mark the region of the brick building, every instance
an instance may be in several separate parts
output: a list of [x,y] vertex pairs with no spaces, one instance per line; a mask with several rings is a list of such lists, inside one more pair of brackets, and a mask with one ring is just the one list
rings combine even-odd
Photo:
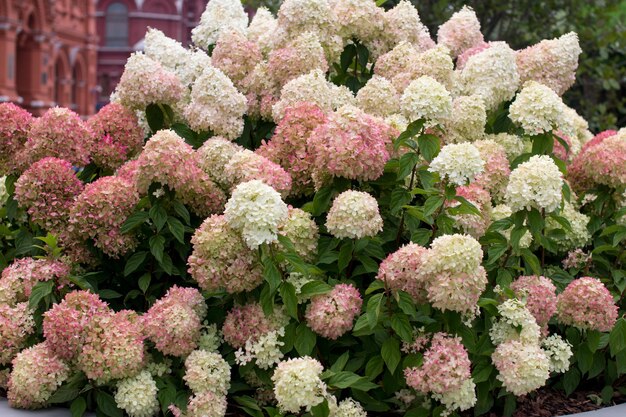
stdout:
[[21,105],[36,115],[40,115],[48,108],[56,105],[69,107],[84,115],[94,113],[97,96],[97,40],[96,23],[93,17],[95,13],[95,3],[91,0],[0,0],[0,101],[11,101]]
[[98,100],[99,105],[108,102],[110,94],[114,89],[123,71],[124,65],[127,59],[132,52],[142,49],[144,36],[147,28],[152,27],[161,30],[168,36],[179,41],[184,45],[188,45],[191,41],[191,29],[196,26],[207,4],[208,0],[96,0],[96,20],[97,32],[100,36],[98,51],[98,83],[100,92]]

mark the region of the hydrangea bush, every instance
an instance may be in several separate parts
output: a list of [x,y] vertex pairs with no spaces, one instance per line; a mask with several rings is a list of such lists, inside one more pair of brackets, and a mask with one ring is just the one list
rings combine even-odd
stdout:
[[223,417],[228,411],[258,417],[356,417],[397,414],[407,416],[512,415],[518,398],[548,385],[570,394],[579,387],[599,391],[606,404],[623,388],[626,371],[626,266],[626,130],[590,133],[586,122],[560,98],[574,82],[580,50],[575,32],[516,52],[504,42],[485,42],[474,10],[464,6],[432,35],[420,21],[418,11],[406,0],[386,12],[374,0],[285,0],[276,16],[262,8],[250,22],[238,0],[212,0],[192,34],[194,44],[188,50],[156,29],[147,31],[145,51],[132,54],[110,104],[85,122],[68,109],[53,108],[37,119],[13,104],[0,104],[0,254],[0,387],[13,407],[32,409],[64,403],[79,417],[89,408],[106,417],[131,416]]

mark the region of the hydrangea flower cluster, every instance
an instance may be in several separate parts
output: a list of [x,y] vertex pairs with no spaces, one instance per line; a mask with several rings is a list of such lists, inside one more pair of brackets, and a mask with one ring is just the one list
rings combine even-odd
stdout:
[[481,264],[483,255],[480,244],[473,238],[467,235],[456,234],[440,236],[432,241],[431,247],[425,256],[421,272],[424,276],[428,299],[433,306],[444,311],[448,310],[457,311],[469,317],[473,317],[476,313],[478,300],[487,283],[486,271]]
[[368,236],[374,236],[382,230],[383,225],[383,221],[379,213],[378,203],[374,197],[369,194],[364,192],[348,190],[336,197],[328,214],[326,222],[326,227],[329,233],[338,238],[344,238],[357,239]]
[[260,180],[276,190],[283,196],[287,196],[291,190],[292,182],[290,174],[284,170],[281,166],[271,161],[263,156],[249,150],[243,149],[232,155],[229,161],[224,167],[224,174],[228,182],[233,188],[243,182],[255,180]]
[[84,238],[92,238],[96,247],[102,249],[107,255],[116,258],[133,249],[138,243],[135,236],[131,234],[121,234],[120,229],[126,220],[133,212],[136,205],[139,201],[139,195],[130,182],[112,175],[111,177],[103,177],[87,185],[71,207],[69,222],[73,227],[76,234]]
[[216,43],[222,33],[233,30],[241,33],[245,33],[248,25],[248,16],[245,12],[240,1],[226,0],[213,0],[211,4],[207,6],[205,10],[201,16],[199,24],[192,31],[192,39],[195,45],[206,50],[212,45]]
[[476,177],[484,171],[485,162],[481,157],[479,150],[473,145],[469,143],[461,143],[459,144],[450,144],[443,147],[438,155],[434,158],[430,164],[429,171],[438,173],[444,179],[455,185],[461,186],[473,181]]
[[511,340],[518,340],[526,344],[533,344],[537,345],[541,336],[541,330],[534,317],[531,312],[527,309],[525,303],[517,299],[513,298],[505,301],[498,306],[498,312],[500,315],[500,319],[494,323],[489,333],[492,341],[496,346]]
[[[484,235],[491,222],[491,196],[487,191],[474,183],[469,185],[456,188],[456,195],[464,198],[478,209],[481,214],[461,214],[452,216],[457,226],[465,233],[477,239]],[[456,202],[448,203],[446,204],[451,207],[455,207],[460,204]]]
[[274,384],[274,394],[281,412],[299,413],[303,407],[307,411],[324,400],[326,390],[326,386],[322,381],[320,377],[323,370],[322,365],[316,360],[306,356],[305,357],[288,359],[279,363],[272,376],[272,380]]
[[519,299],[524,299],[526,308],[530,311],[539,326],[545,329],[551,317],[555,314],[557,301],[556,292],[556,288],[550,279],[543,276],[531,276],[520,276],[509,286]]
[[3,269],[0,278],[0,304],[14,307],[18,303],[28,301],[34,286],[39,282],[43,281],[54,280],[57,287],[62,287],[69,283],[68,276],[70,272],[70,267],[64,262],[47,259],[22,258],[14,260],[10,265]]
[[[568,221],[570,226],[570,230],[565,230],[565,235],[556,240],[557,247],[563,252],[577,248],[583,247],[588,243],[591,238],[591,236],[587,228],[587,226],[590,220],[590,217],[582,213],[571,203],[566,201],[563,205],[560,215]],[[548,231],[556,229],[562,229],[563,227],[554,220],[549,217],[546,221],[546,228]]]
[[[15,198],[21,207],[26,208],[31,220],[46,230],[58,233],[66,228],[69,218],[70,210],[74,200],[82,190],[83,186],[82,182],[77,178],[70,162],[52,157],[47,157],[33,164],[20,176],[15,185]],[[54,177],[54,181],[49,180]]]
[[288,238],[292,243],[297,254],[307,261],[313,261],[317,254],[319,233],[319,228],[309,213],[297,208],[290,207],[288,218],[279,227],[279,234]]
[[34,332],[35,328],[35,323],[32,311],[26,302],[22,302],[13,307],[6,304],[0,304],[0,365],[6,365],[25,347],[28,336]]
[[480,96],[460,96],[453,99],[450,115],[444,122],[444,126],[446,131],[445,140],[448,143],[475,142],[484,137],[484,129],[487,118],[486,109]]
[[509,116],[512,121],[522,127],[527,134],[536,135],[560,129],[566,132],[568,128],[563,121],[564,105],[560,97],[548,87],[534,81],[529,81],[524,84],[522,89],[509,108]]
[[561,203],[562,195],[563,176],[558,167],[550,157],[545,155],[535,155],[525,162],[521,164],[511,172],[505,194],[505,200],[508,206],[515,212],[533,207],[548,213],[555,211]]
[[193,350],[185,360],[185,374],[183,378],[189,388],[196,394],[200,394],[209,391],[218,396],[225,396],[230,386],[230,367],[220,354],[203,350]]
[[407,385],[424,394],[432,394],[437,399],[444,403],[450,412],[455,409],[464,410],[469,408],[475,404],[476,400],[470,369],[471,364],[466,350],[462,343],[460,338],[443,333],[436,333],[432,338],[430,346],[424,353],[421,367],[410,367],[405,369],[404,373]]
[[504,195],[505,190],[510,176],[510,168],[505,148],[500,144],[491,139],[474,142],[474,146],[479,150],[481,157],[485,162],[484,171],[476,177],[475,184],[489,192],[492,197],[497,200],[501,199]]
[[114,398],[117,406],[124,411],[131,417],[151,417],[156,415],[160,408],[159,402],[157,398],[158,387],[155,381],[149,371],[145,370],[134,376],[120,380],[117,384],[116,390]]
[[336,339],[351,329],[355,317],[359,314],[362,304],[362,299],[357,288],[349,284],[339,284],[334,287],[332,291],[326,294],[313,297],[307,309],[306,314],[307,323],[313,331],[322,336],[333,340]]
[[619,189],[626,183],[626,129],[621,129],[617,134],[602,138],[595,139],[587,144],[575,158],[570,166],[569,173],[569,177],[576,189],[585,190],[591,188],[596,184],[600,184]]
[[576,327],[582,330],[610,331],[617,319],[618,311],[612,296],[606,287],[597,278],[587,277],[584,277],[573,280],[557,298],[557,315],[559,322]]
[[397,291],[401,290],[406,292],[412,296],[416,303],[423,303],[427,301],[427,296],[425,287],[426,283],[422,279],[420,272],[428,249],[414,243],[410,243],[400,248],[385,258],[380,264],[377,279],[381,280],[391,289]]
[[227,315],[222,329],[225,341],[235,348],[240,348],[244,346],[247,340],[257,341],[261,335],[267,333],[273,329],[271,321],[264,313],[260,305],[256,303],[250,303],[242,306],[235,306]]
[[438,43],[447,46],[455,58],[467,50],[477,46],[484,42],[483,36],[480,30],[480,24],[475,12],[469,7],[465,6],[460,10],[455,12],[449,20],[440,26],[437,35],[437,39]]
[[12,103],[6,102],[0,104],[0,175],[6,175],[11,173],[18,168],[20,155],[27,140],[30,127],[33,121],[32,115],[27,111]]
[[249,291],[257,287],[263,280],[261,273],[262,269],[257,251],[249,249],[242,237],[237,231],[231,228],[223,215],[212,215],[206,219],[196,231],[191,240],[193,251],[188,260],[190,274],[203,290],[212,291],[223,289],[230,293]]
[[264,243],[271,243],[277,241],[278,226],[288,218],[288,207],[282,200],[280,194],[270,186],[259,180],[254,180],[238,184],[225,206],[224,217],[230,227],[241,232],[243,238],[250,249],[254,250]]
[[430,124],[435,124],[447,118],[452,110],[452,99],[450,94],[443,85],[433,78],[425,75],[418,78],[410,83],[402,94],[400,106],[404,115],[408,120],[412,121],[424,118],[428,120]]
[[550,361],[550,372],[563,373],[569,369],[570,365],[570,359],[573,355],[572,349],[572,345],[557,334],[553,334],[543,339],[542,344],[543,349],[548,356]]
[[181,357],[187,356],[198,347],[202,322],[207,313],[207,308],[201,293],[196,288],[183,288],[174,285],[168,291],[165,296],[157,301],[142,317],[143,330],[146,337],[152,341],[157,349],[164,354]]
[[527,343],[517,340],[510,340],[498,345],[492,356],[492,360],[499,373],[497,379],[502,382],[504,386],[507,390],[515,395],[524,395],[537,389],[544,385],[550,374],[550,360],[543,349],[537,344]]

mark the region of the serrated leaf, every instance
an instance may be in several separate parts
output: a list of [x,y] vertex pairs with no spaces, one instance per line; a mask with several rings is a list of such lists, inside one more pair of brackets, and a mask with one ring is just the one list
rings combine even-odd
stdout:
[[610,333],[609,340],[610,351],[612,356],[615,356],[626,349],[626,319],[620,318],[616,323]]
[[109,289],[103,289],[98,291],[98,295],[103,299],[116,299],[122,297],[122,296],[123,295],[116,291]]
[[430,134],[423,134],[418,137],[418,143],[419,149],[421,153],[425,160],[429,162],[432,161],[439,152],[440,148],[440,142],[438,137],[434,135]]
[[358,375],[352,372],[344,371],[340,371],[342,372],[337,372],[330,376],[327,382],[329,386],[335,387],[341,389],[350,388],[357,389],[363,391],[368,391],[379,387],[375,384],[369,381],[365,378]]
[[164,253],[165,243],[165,238],[160,235],[154,235],[149,238],[149,245],[150,251],[154,257],[158,262],[162,262]]
[[567,396],[574,392],[580,383],[581,377],[580,373],[576,367],[572,367],[564,374],[563,381],[563,386]]
[[396,313],[392,316],[391,323],[392,328],[404,342],[411,342],[413,338],[412,327],[407,316],[404,314]]
[[323,213],[327,211],[330,206],[330,204],[334,189],[330,186],[326,186],[317,191],[313,199],[313,210],[312,212],[313,216],[319,216]]
[[349,351],[346,351],[331,365],[330,370],[334,372],[338,372],[343,370],[349,358]]
[[443,196],[430,196],[424,203],[423,208],[423,212],[424,216],[430,216],[439,208],[443,205],[444,201],[445,200]]
[[70,410],[72,417],[82,417],[84,414],[87,408],[86,400],[82,397],[77,397],[79,398],[75,398],[72,402],[70,406]]
[[314,280],[306,283],[302,288],[300,293],[301,297],[306,298],[311,297],[317,295],[325,294],[331,291],[332,287],[326,283],[318,280]]
[[164,115],[161,109],[158,104],[149,104],[146,109],[146,119],[150,128],[152,132],[156,132],[160,130],[164,127]]

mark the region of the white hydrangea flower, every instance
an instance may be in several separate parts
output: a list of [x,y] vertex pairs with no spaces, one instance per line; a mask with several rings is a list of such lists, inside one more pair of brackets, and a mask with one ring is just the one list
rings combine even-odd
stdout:
[[520,80],[517,70],[515,52],[504,42],[491,42],[489,48],[469,58],[459,77],[459,87],[463,95],[478,95],[483,98],[486,108],[490,110],[497,108],[500,103],[510,100],[518,89]]
[[465,380],[457,390],[449,390],[441,394],[433,392],[432,397],[436,400],[440,401],[446,408],[445,412],[441,414],[442,416],[451,414],[454,410],[464,411],[469,409],[475,405],[477,401],[475,390],[475,384],[471,378]]
[[446,131],[446,143],[473,142],[481,140],[485,134],[484,130],[487,119],[486,109],[480,96],[459,96],[454,99],[452,106],[452,111],[450,117],[445,120],[443,124]]
[[196,79],[201,76],[205,68],[212,66],[212,62],[210,56],[202,50],[196,50],[194,51],[186,51],[184,65],[178,65],[175,71],[181,82],[185,86],[191,88]]
[[228,187],[231,185],[228,180],[228,176],[225,171],[226,166],[232,157],[238,152],[243,150],[244,148],[236,144],[225,138],[219,136],[215,136],[205,141],[201,147],[197,151],[199,165],[203,171],[209,175],[214,181],[224,187]]
[[286,281],[294,286],[296,295],[298,299],[299,304],[306,302],[310,297],[301,296],[302,291],[302,287],[314,279],[310,276],[296,272],[292,272],[287,276]]
[[367,44],[381,38],[384,27],[384,11],[372,1],[368,0],[342,0],[340,1],[331,1],[331,6],[339,27],[339,33],[342,38],[346,40],[350,40],[356,38]]
[[275,122],[281,120],[287,108],[299,102],[309,102],[317,104],[323,110],[329,112],[333,110],[333,90],[325,77],[325,73],[318,69],[306,74],[298,77],[288,82],[281,90],[280,100],[273,106],[272,113]]
[[326,386],[322,381],[320,377],[323,370],[322,366],[318,361],[307,356],[303,357],[295,358],[280,362],[276,368],[272,377],[274,384],[274,392],[279,408],[282,412],[299,413],[303,407],[308,411],[314,406],[319,404],[324,401],[326,392]]
[[205,10],[201,16],[199,24],[192,31],[192,39],[195,45],[206,50],[208,49],[210,45],[215,44],[222,33],[229,30],[235,30],[245,34],[247,30],[248,22],[248,16],[244,9],[240,0],[210,0]]
[[452,108],[452,99],[450,94],[443,85],[433,78],[429,76],[423,76],[411,82],[402,95],[401,100],[401,107],[402,111],[407,118],[412,121],[422,118],[426,118],[432,124],[436,124],[443,119],[448,117]]
[[528,161],[521,164],[511,172],[505,194],[505,199],[508,206],[515,212],[525,209],[528,210],[532,207],[536,208],[540,210],[544,209],[548,213],[557,209],[561,203],[562,193],[563,178],[562,174],[552,159],[546,155],[534,155]]
[[262,369],[269,369],[279,362],[285,356],[279,348],[285,344],[278,339],[284,336],[284,328],[268,332],[260,336],[256,340],[248,339],[244,347],[235,352],[236,358],[236,362],[240,365],[244,365],[254,360],[256,365]]
[[460,186],[466,185],[468,182],[472,182],[476,176],[483,172],[485,163],[481,157],[478,149],[473,145],[469,143],[462,143],[458,144],[450,144],[443,147],[438,155],[433,160],[427,170],[438,173],[442,179],[446,179],[451,183]]
[[210,352],[217,352],[220,346],[223,342],[223,338],[220,330],[218,329],[216,324],[209,324],[206,320],[203,324],[203,326],[198,343],[198,349],[203,350]]
[[470,273],[474,273],[481,265],[483,256],[483,252],[480,243],[470,235],[454,234],[452,235],[443,235],[435,238],[431,244],[430,254],[435,256],[428,256],[422,266],[424,272],[429,273],[440,271],[450,271]]
[[327,229],[329,233],[338,238],[346,238],[357,239],[368,236],[374,236],[382,230],[383,226],[383,221],[380,215],[377,200],[369,194],[364,192],[349,190],[337,196],[333,202],[332,206],[328,213],[326,224]]
[[242,133],[244,124],[243,117],[247,109],[247,101],[245,96],[239,92],[228,77],[218,69],[213,67],[206,67],[200,76],[194,82],[191,93],[191,101],[184,110],[184,116],[193,130],[200,131],[206,131],[210,130],[217,135],[222,135],[228,138],[236,138]]
[[537,344],[541,336],[541,330],[534,317],[525,306],[525,303],[517,299],[509,299],[502,303],[497,307],[501,317],[492,327],[489,332],[492,341],[495,346],[510,340],[519,340],[525,343],[532,343]]
[[389,40],[390,46],[395,46],[402,42],[408,42],[415,46],[417,50],[421,51],[434,47],[434,42],[431,38],[427,27],[421,22],[418,11],[413,4],[406,0],[402,0],[394,7],[385,13],[385,29],[384,34]]
[[332,417],[367,417],[367,413],[360,404],[355,401],[351,398],[347,398],[338,403],[336,410],[329,415]]
[[196,394],[198,394],[209,391],[219,396],[226,395],[230,385],[230,367],[220,354],[203,350],[193,350],[185,360],[185,374],[183,378],[189,388]]
[[9,196],[6,189],[6,176],[2,176],[1,178],[0,176],[0,206],[3,206],[6,202],[7,201]]
[[144,52],[146,56],[158,62],[166,68],[175,71],[180,66],[184,66],[187,64],[188,52],[182,45],[182,44],[174,39],[168,37],[160,30],[153,28],[148,28],[144,40]]
[[131,417],[151,417],[157,415],[160,409],[160,405],[157,396],[158,389],[155,381],[149,371],[145,370],[133,377],[124,379],[118,382],[117,389],[114,399],[118,407],[126,412]]
[[257,9],[256,13],[250,23],[247,33],[248,39],[257,43],[259,46],[262,52],[267,53],[269,52],[274,41],[272,37],[278,25],[278,21],[266,7],[261,7]]
[[277,241],[278,226],[288,218],[288,207],[282,200],[280,194],[271,187],[259,180],[252,180],[238,185],[234,190],[231,197],[226,204],[224,214],[226,220],[233,229],[241,231],[243,237],[250,249],[256,249],[259,245]]
[[[552,90],[548,87],[534,81],[528,81],[524,86],[511,105],[509,109],[509,117],[513,122],[522,127],[527,134],[535,135],[560,129],[563,130],[564,125],[564,105],[561,98]],[[571,128],[567,129],[563,131],[567,130],[571,132]]]
[[492,355],[492,359],[499,372],[497,379],[501,381],[507,390],[515,395],[524,395],[543,386],[549,377],[550,371],[550,361],[546,354],[538,345],[525,343],[514,340],[510,340],[499,345]]
[[453,14],[449,20],[440,26],[437,35],[437,39],[438,43],[447,46],[455,57],[459,55],[466,50],[481,44],[484,40],[481,30],[480,23],[476,14],[471,7],[463,6],[463,8]]
[[155,376],[162,377],[163,375],[170,374],[172,371],[171,367],[172,363],[170,359],[165,359],[164,362],[157,363],[153,362],[148,363],[146,369],[153,377]]
[[500,133],[496,134],[491,134],[485,135],[484,139],[488,140],[492,140],[502,146],[507,154],[507,158],[512,161],[520,155],[525,152],[531,150],[531,143],[525,140],[521,137],[513,134],[505,133]]
[[542,346],[549,358],[550,362],[550,372],[564,373],[570,368],[570,359],[573,355],[572,349],[572,345],[558,334],[554,334],[542,340]]
[[366,84],[365,86],[358,91],[356,98],[356,103],[359,108],[365,112],[378,117],[386,117],[398,112],[400,108],[399,97],[398,92],[390,81],[378,75],[374,75]]

